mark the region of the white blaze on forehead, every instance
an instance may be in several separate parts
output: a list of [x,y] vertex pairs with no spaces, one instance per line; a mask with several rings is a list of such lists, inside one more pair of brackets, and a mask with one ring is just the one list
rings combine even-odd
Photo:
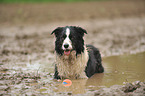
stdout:
[[65,32],[66,36],[66,37],[64,41],[63,42],[62,49],[64,50],[67,48],[64,48],[65,43],[66,44],[70,45],[69,46],[67,49],[72,49],[72,43],[69,37],[70,33],[70,29],[68,28],[66,28],[66,34]]
[[70,29],[68,28],[67,27],[66,32],[67,37],[68,37],[70,33]]

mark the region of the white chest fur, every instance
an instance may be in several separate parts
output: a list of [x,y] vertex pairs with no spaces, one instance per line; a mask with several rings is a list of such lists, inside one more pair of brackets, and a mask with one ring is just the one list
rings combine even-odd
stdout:
[[59,74],[60,77],[75,79],[78,78],[87,78],[87,77],[84,71],[85,71],[86,65],[87,67],[88,57],[88,53],[86,49],[85,47],[84,53],[77,55],[77,58],[76,55],[75,51],[72,51],[70,55],[71,56],[64,56],[66,55],[60,56],[56,56],[56,64]]

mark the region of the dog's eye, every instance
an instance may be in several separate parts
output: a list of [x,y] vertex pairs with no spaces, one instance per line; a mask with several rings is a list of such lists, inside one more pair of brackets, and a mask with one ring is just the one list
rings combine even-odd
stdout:
[[63,35],[62,39],[65,39],[66,37],[66,35]]

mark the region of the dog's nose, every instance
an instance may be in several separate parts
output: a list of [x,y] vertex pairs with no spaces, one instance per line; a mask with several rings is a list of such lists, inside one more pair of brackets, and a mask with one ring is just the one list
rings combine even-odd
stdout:
[[69,44],[64,44],[64,48],[68,48],[69,46]]

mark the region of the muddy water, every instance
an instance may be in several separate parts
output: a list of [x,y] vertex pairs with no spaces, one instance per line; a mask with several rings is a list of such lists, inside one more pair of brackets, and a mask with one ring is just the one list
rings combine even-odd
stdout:
[[128,55],[114,56],[108,57],[103,59],[105,68],[106,70],[105,69],[105,74],[103,78],[103,83],[105,86],[109,86],[113,84],[122,84],[124,82],[132,82],[137,80],[144,81],[145,81],[145,52],[142,52],[144,53],[140,53],[131,55]]
[[113,85],[122,85],[126,83],[126,82],[141,81],[145,82],[145,52],[142,52],[144,53],[140,53],[131,55],[124,55],[118,56],[104,57],[103,60],[103,64],[105,68],[105,72],[100,74],[96,74],[90,78],[88,79],[72,80],[72,85],[68,87],[64,87],[62,84],[62,81],[59,82],[55,81],[53,82],[57,82],[55,86],[57,86],[54,90],[54,91],[59,93],[62,94],[62,92],[68,92],[68,94],[83,94],[94,91],[95,90],[105,87],[109,87]]

